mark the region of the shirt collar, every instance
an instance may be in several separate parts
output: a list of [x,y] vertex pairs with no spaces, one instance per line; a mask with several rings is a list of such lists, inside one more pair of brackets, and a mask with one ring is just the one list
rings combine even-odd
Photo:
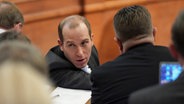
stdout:
[[91,70],[87,64],[86,66],[80,69],[89,74],[91,73]]
[[0,29],[0,33],[6,32],[6,30],[1,28]]

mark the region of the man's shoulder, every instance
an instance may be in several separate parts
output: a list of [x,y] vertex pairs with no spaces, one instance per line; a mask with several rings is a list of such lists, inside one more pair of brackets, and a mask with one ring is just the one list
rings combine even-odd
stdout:
[[[113,72],[115,71],[110,69],[115,69],[113,68],[117,66],[116,65],[119,63],[115,62],[115,60],[112,61],[109,61],[104,63],[97,67],[91,72],[94,74],[96,73],[101,74],[105,74],[112,71]],[[101,72],[105,72],[106,73],[101,73]],[[108,70],[110,71],[107,71]]]
[[64,59],[62,56],[63,53],[60,51],[59,50],[59,46],[55,46],[51,48],[46,55],[47,56],[45,56],[47,61],[50,62],[55,61],[59,61]]
[[65,58],[64,53],[60,50],[59,46],[54,46],[54,47],[50,49],[48,53],[47,53],[45,57],[48,64],[50,68],[51,69],[60,68],[64,68],[73,67],[71,68],[75,67]]
[[157,45],[156,45],[153,47],[157,50],[161,50],[160,49],[162,50],[169,51],[169,48],[165,46]]
[[155,46],[155,50],[154,50],[156,57],[161,59],[162,61],[162,59],[166,61],[176,61],[176,59],[174,59],[174,58],[171,54],[168,47],[162,46]]
[[[159,45],[153,45],[147,44],[147,45],[140,47],[142,48],[136,49],[140,52],[141,52],[140,49],[142,50],[142,53],[140,54],[147,54],[154,59],[158,60],[159,61],[176,61],[171,54],[168,47]],[[135,49],[134,51],[136,51]]]
[[143,44],[142,43],[142,47],[146,48],[144,49],[149,49],[150,51],[154,51],[165,52],[169,52],[169,51],[168,47],[160,45],[155,45],[147,43]]

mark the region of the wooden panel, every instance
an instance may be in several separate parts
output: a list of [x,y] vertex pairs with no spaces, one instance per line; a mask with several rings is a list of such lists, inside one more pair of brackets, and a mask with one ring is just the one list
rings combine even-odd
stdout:
[[184,1],[182,0],[181,2],[180,0],[176,1],[172,0],[174,1],[160,3],[158,4],[151,4],[146,6],[150,11],[152,15],[152,18],[154,26],[157,27],[156,42],[154,43],[163,45],[168,46],[170,42],[171,27],[176,17],[180,10],[182,10],[184,7]]
[[[66,2],[61,2],[64,0],[59,0],[52,2],[49,1],[49,0],[46,0],[37,2],[30,3],[29,1],[29,5],[24,5],[22,8],[21,5],[17,5],[24,10],[25,10],[27,8],[33,8],[33,9],[27,9],[30,10],[33,12],[36,10],[36,13],[32,13],[28,12],[31,14],[26,15],[27,12],[23,11],[24,15],[25,13],[26,22],[35,21],[42,19],[52,18],[60,16],[64,16],[69,14],[77,14],[81,12],[81,11],[86,13],[84,14],[87,14],[93,12],[97,12],[110,10],[119,8],[125,6],[136,4],[145,4],[158,3],[166,1],[173,1],[171,0],[137,0],[138,1],[132,0],[127,0],[123,1],[121,0],[111,1],[107,1],[98,3],[88,4],[84,5],[84,7],[80,5],[85,3],[82,3],[85,1],[81,0],[76,0],[73,2],[75,0],[70,0],[72,2],[70,3],[68,0],[66,4],[64,3]],[[59,5],[60,7],[60,9],[59,9],[55,7],[59,7],[55,4],[61,4],[65,4],[62,8],[61,6],[63,5]],[[56,9],[51,8],[53,4],[55,8]],[[70,5],[65,5],[67,4],[71,4]],[[45,6],[42,5],[44,4]],[[37,18],[34,17],[36,16]],[[49,3],[49,7],[48,5]],[[25,6],[25,9],[24,8]],[[45,9],[46,8],[48,9]],[[43,12],[40,12],[41,11]]]
[[[21,0],[14,0],[23,13],[25,18],[25,25],[23,29],[24,33],[28,35],[28,36],[32,41],[35,44],[40,48],[43,54],[46,54],[47,52],[52,46],[57,45],[57,38],[58,40],[57,31],[57,26],[60,21],[65,17],[72,14],[80,14],[83,12],[90,22],[92,27],[92,29],[94,36],[93,40],[99,52],[100,60],[102,64],[107,61],[113,59],[119,55],[119,51],[117,45],[113,39],[114,35],[113,24],[113,17],[116,12],[121,8],[125,6],[130,5],[138,4],[146,6],[149,10],[151,12],[154,26],[156,26],[158,30],[156,37],[156,44],[168,46],[170,42],[170,32],[171,26],[177,14],[184,6],[184,0],[51,0]],[[83,6],[80,4],[86,4]]]
[[[110,9],[103,11],[88,13],[86,15],[90,21],[92,25],[93,31],[96,32],[95,35],[96,40],[95,41],[98,50],[100,55],[101,63],[103,63],[109,60],[112,60],[118,56],[119,54],[118,48],[116,44],[113,39],[114,33],[113,26],[113,17],[119,8],[114,8],[116,9]],[[170,42],[170,34],[171,26],[178,12],[183,8],[184,8],[184,1],[179,0],[177,1],[172,0],[172,1],[163,2],[145,3],[139,3],[142,5],[146,6],[151,13],[154,26],[157,27],[157,33],[155,39],[155,44],[160,45],[168,46]],[[122,7],[127,6],[123,4]]]
[[80,5],[81,0],[67,0],[67,2],[64,0],[25,0],[21,2],[20,2],[21,0],[18,3],[18,0],[17,1],[17,3],[15,2],[21,10],[23,14],[36,13],[44,12],[49,10],[49,11],[51,10],[55,10],[66,7],[71,7],[75,5]]
[[17,4],[20,3],[28,2],[33,1],[37,1],[35,0],[8,0],[6,1],[10,1]]

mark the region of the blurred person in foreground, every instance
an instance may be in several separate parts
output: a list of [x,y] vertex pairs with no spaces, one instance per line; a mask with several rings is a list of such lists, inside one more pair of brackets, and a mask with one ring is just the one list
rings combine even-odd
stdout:
[[[6,38],[8,40],[1,41],[0,44],[0,54],[1,52],[0,59],[0,71],[2,66],[4,70],[7,74],[5,75],[0,72],[1,78],[2,83],[5,83],[5,85],[0,87],[0,91],[1,87],[6,88],[6,85],[7,89],[3,89],[1,90],[5,90],[5,92],[0,93],[2,99],[7,97],[8,98],[0,101],[7,102],[9,103],[1,103],[4,104],[20,104],[17,102],[26,102],[22,104],[38,104],[41,102],[48,102],[45,104],[50,104],[51,97],[50,94],[52,90],[53,92],[53,86],[49,79],[48,78],[48,67],[44,58],[41,54],[41,52],[33,45],[26,41],[27,39],[23,41],[24,40],[17,40],[21,38],[10,40]],[[12,93],[12,96],[6,96],[10,94],[10,93]],[[9,68],[4,68],[4,65],[8,67]],[[37,101],[33,101],[38,99],[41,99]],[[11,91],[10,92],[6,92],[7,90]],[[25,99],[21,99],[24,97],[25,95]],[[19,100],[14,100],[14,99],[18,99]],[[26,74],[30,74],[29,76]],[[15,77],[13,76],[17,76],[17,78]],[[10,86],[9,88],[8,86],[9,84]],[[0,40],[2,39],[1,37]],[[2,80],[5,79],[7,80]]]
[[[183,104],[184,102],[184,73],[182,70],[182,72],[176,80],[167,84],[159,85],[147,88],[136,92],[132,94],[129,100],[129,103],[132,104]],[[178,61],[181,65],[183,68],[184,64],[184,11],[183,9],[177,17],[172,27],[172,34],[171,36],[172,42],[170,46],[170,50],[172,54]]]
[[1,86],[0,87],[0,103],[3,104],[52,104],[51,98],[50,95],[50,91],[44,86],[50,84],[48,80],[45,79],[45,76],[42,75],[36,71],[37,69],[31,65],[26,62],[22,62],[14,60],[7,60],[0,63],[0,82]]
[[23,62],[31,65],[34,67],[35,67],[36,70],[43,75],[48,77],[48,67],[45,60],[40,51],[40,50],[33,45],[22,41],[14,40],[5,40],[7,41],[0,42],[0,54],[1,52],[0,59],[0,64],[7,60],[12,60],[16,62],[17,61]]
[[128,104],[128,99],[130,94],[135,91],[152,85],[158,84],[159,79],[159,63],[162,61],[175,61],[171,55],[167,47],[159,46],[154,46],[154,37],[156,33],[155,29],[152,24],[151,17],[150,13],[145,7],[137,5],[133,5],[135,6],[130,6],[122,8],[115,14],[114,19],[114,24],[115,36],[114,38],[118,45],[121,52],[121,55],[116,58],[115,60],[108,62],[93,70],[91,74],[91,79],[93,84],[92,87],[92,95],[91,104]]
[[91,70],[95,67],[99,65],[98,53],[94,45],[92,40],[93,34],[92,34],[90,25],[88,21],[85,17],[77,15],[73,15],[67,17],[60,22],[58,28],[59,39],[58,40],[58,45],[50,49],[46,56],[47,61],[49,65],[49,74],[51,79],[57,87],[69,88],[72,89],[91,90],[91,85],[90,76]]

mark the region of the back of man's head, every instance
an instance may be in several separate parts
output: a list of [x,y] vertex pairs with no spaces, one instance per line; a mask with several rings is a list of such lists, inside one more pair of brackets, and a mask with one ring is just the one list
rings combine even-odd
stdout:
[[131,6],[123,8],[116,13],[114,17],[114,26],[116,34],[116,37],[123,42],[124,42],[134,37],[141,35],[150,35],[152,32],[152,27],[151,16],[148,10],[142,6],[134,5],[136,6]]
[[179,51],[182,56],[184,57],[184,10],[182,11],[181,11],[179,15],[177,17],[173,25],[172,30],[172,40],[175,47],[177,51]]
[[14,26],[15,25],[21,23],[23,26],[24,22],[24,19],[22,14],[16,6],[16,5],[13,4],[13,3],[6,1],[1,1],[0,4],[0,28],[9,29],[13,28]]

